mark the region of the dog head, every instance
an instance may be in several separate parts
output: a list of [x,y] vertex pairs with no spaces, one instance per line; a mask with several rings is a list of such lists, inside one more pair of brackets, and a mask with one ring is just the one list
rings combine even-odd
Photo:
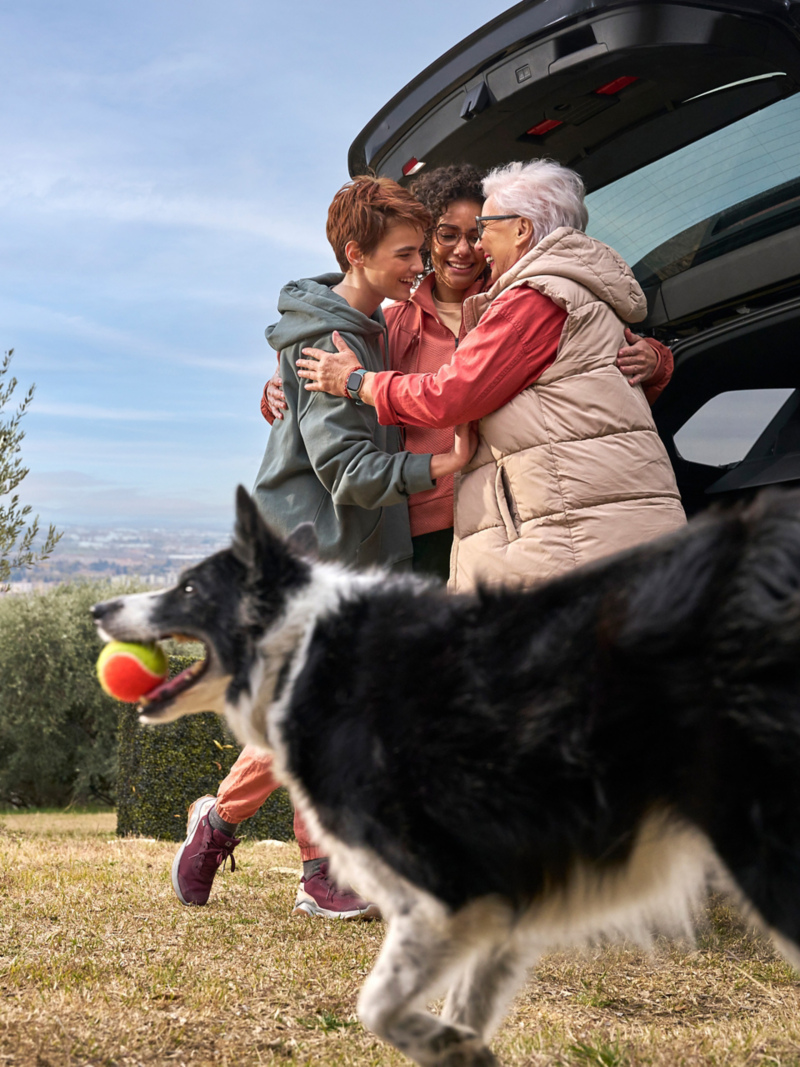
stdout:
[[312,527],[302,526],[285,542],[270,531],[245,488],[237,490],[235,531],[231,547],[184,571],[175,587],[162,591],[121,597],[96,604],[91,610],[102,639],[145,643],[177,636],[203,643],[205,658],[149,692],[139,705],[140,720],[146,723],[164,723],[188,714],[211,710],[221,713],[248,690],[260,640],[281,615],[289,595],[310,581],[309,557],[315,553],[315,539]]

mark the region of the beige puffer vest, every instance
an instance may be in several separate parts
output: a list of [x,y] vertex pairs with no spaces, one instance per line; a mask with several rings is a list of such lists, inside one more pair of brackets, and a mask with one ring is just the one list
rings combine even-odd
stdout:
[[536,382],[499,410],[481,419],[479,447],[472,461],[455,483],[455,539],[451,562],[450,590],[467,591],[479,580],[490,585],[503,582],[530,585],[680,527],[686,521],[674,475],[641,387],[631,387],[614,364],[624,339],[624,324],[646,317],[646,299],[628,266],[614,250],[574,229],[560,227],[519,260],[489,291],[468,299],[463,316],[470,330],[493,300],[510,288],[525,285],[540,291],[568,312],[555,360]]

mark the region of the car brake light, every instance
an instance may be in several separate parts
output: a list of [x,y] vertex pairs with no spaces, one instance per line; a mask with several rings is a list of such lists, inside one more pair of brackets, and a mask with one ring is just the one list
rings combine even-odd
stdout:
[[541,136],[563,124],[562,120],[546,119],[526,131],[528,136]]
[[420,161],[413,157],[403,165],[402,170],[403,175],[407,177],[416,173],[422,169],[425,165],[425,161]]
[[595,93],[601,95],[614,95],[640,79],[635,76],[622,76],[594,90]]

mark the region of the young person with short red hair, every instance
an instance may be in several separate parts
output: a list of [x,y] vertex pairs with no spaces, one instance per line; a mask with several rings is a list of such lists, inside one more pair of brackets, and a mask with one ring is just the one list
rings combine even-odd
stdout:
[[[266,331],[269,343],[279,354],[287,412],[271,431],[253,494],[270,528],[285,536],[306,521],[314,525],[322,557],[353,566],[411,567],[412,551],[408,512],[408,495],[434,488],[436,480],[457,472],[470,460],[476,440],[466,427],[457,428],[453,448],[439,455],[404,452],[398,428],[379,426],[374,409],[357,401],[356,381],[351,395],[335,397],[302,389],[295,364],[305,346],[335,349],[330,338],[335,330],[358,355],[363,372],[388,369],[388,344],[381,304],[386,299],[407,300],[422,268],[421,251],[431,216],[412,195],[390,179],[356,177],[338,192],[329,209],[327,235],[342,271],[286,284],[277,303],[282,319]],[[279,783],[272,773],[272,757],[246,747],[216,796],[200,798],[190,812],[188,835],[173,864],[173,887],[183,903],[206,904],[217,869],[236,847],[236,823],[253,815]],[[338,918],[370,918],[377,910],[349,889],[337,888],[329,878],[326,863],[296,816],[295,830],[305,868],[293,913]]]

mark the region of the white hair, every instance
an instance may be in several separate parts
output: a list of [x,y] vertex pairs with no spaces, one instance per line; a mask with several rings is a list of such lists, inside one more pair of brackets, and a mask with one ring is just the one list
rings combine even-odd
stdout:
[[531,248],[559,227],[566,226],[584,231],[588,221],[588,211],[584,202],[585,187],[580,175],[552,160],[540,159],[528,163],[514,162],[491,170],[482,183],[484,196],[494,198],[498,214],[514,214],[528,219],[534,228]]

